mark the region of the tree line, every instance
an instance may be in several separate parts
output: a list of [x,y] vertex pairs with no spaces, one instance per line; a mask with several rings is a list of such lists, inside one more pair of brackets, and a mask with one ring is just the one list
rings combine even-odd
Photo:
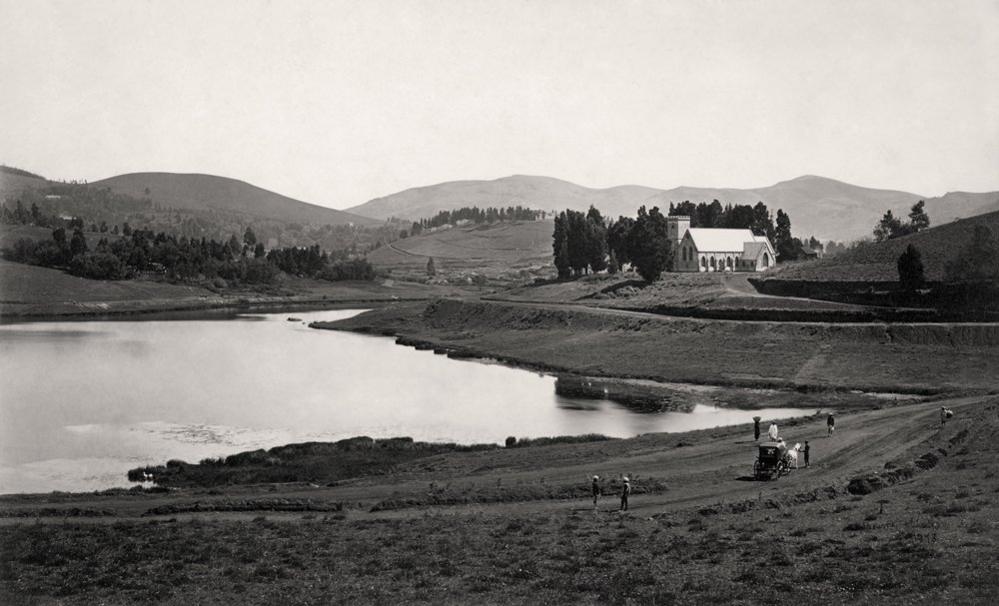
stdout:
[[[658,208],[639,207],[636,219],[622,216],[607,223],[597,208],[591,206],[587,213],[568,209],[556,215],[553,236],[553,250],[554,262],[560,279],[606,270],[614,274],[625,264],[629,264],[648,282],[654,281],[673,262],[673,244],[668,235],[668,219]],[[762,201],[754,205],[723,205],[715,200],[711,203],[694,204],[688,201],[678,204],[670,204],[669,215],[691,217],[691,227],[750,229],[754,234],[768,237],[774,245],[779,261],[786,261],[802,258],[805,245],[791,233],[791,218],[779,208],[776,220]]]
[[252,229],[247,229],[241,242],[234,234],[226,241],[180,237],[150,230],[129,228],[129,234],[115,238],[101,237],[92,250],[81,227],[77,225],[69,236],[65,227],[54,228],[51,240],[19,239],[12,248],[5,248],[0,253],[6,260],[68,270],[71,274],[90,279],[115,280],[128,279],[144,273],[161,274],[172,280],[195,280],[221,278],[229,281],[261,284],[273,282],[280,271],[326,280],[374,279],[374,270],[365,258],[351,258],[345,251],[332,254],[319,250],[318,244],[305,250],[293,247],[272,250],[265,257],[263,245],[257,241]]
[[491,223],[507,221],[534,221],[545,218],[547,213],[543,211],[519,206],[499,207],[488,207],[483,209],[476,206],[464,207],[458,209],[441,211],[432,217],[413,222],[410,230],[403,237],[410,235],[418,235],[427,229],[456,224],[460,221],[469,221],[475,224]]
[[895,217],[890,208],[876,225],[873,231],[875,241],[881,242],[921,231],[930,226],[930,220],[925,210],[925,201],[921,200],[911,207],[907,222],[903,222],[900,218]]

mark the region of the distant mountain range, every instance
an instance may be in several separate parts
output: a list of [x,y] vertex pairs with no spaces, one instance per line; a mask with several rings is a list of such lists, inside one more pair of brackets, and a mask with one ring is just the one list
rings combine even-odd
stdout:
[[[791,216],[793,232],[798,236],[847,241],[870,235],[874,225],[888,208],[903,218],[914,203],[923,198],[933,225],[999,210],[999,192],[976,193],[952,192],[940,197],[928,197],[913,193],[862,187],[818,176],[804,176],[765,187],[750,189],[682,187],[666,190],[636,185],[594,189],[550,177],[517,175],[489,181],[456,181],[409,189],[341,211],[296,200],[235,179],[209,175],[147,172],[121,175],[90,184],[139,198],[147,198],[164,207],[237,213],[251,221],[255,218],[302,224],[343,224],[376,225],[391,217],[412,220],[431,217],[438,212],[468,206],[482,207],[520,205],[538,209],[559,210],[570,208],[584,211],[592,204],[606,216],[634,215],[640,205],[667,209],[671,202],[709,202],[715,198],[724,204],[753,204],[762,200],[775,213],[779,207]],[[0,197],[15,194],[18,190],[42,188],[54,182],[21,170],[0,167]]]
[[774,213],[780,207],[791,216],[793,233],[800,236],[815,235],[821,239],[850,240],[870,235],[874,225],[888,208],[904,217],[915,202],[924,199],[932,222],[938,224],[999,209],[999,192],[979,193],[953,192],[934,198],[906,192],[862,187],[818,176],[804,176],[766,187],[750,189],[682,187],[666,190],[634,185],[595,189],[548,177],[517,175],[489,181],[457,181],[409,189],[346,209],[355,214],[382,219],[392,217],[411,219],[429,217],[441,210],[451,210],[465,206],[502,206],[519,205],[548,210],[571,208],[584,211],[592,204],[606,216],[634,215],[641,204],[667,209],[671,202],[708,202],[717,199],[724,204],[753,204],[762,200]]

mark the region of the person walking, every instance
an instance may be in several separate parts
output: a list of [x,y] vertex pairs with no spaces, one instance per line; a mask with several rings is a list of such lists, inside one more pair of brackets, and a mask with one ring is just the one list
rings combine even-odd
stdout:
[[804,446],[802,450],[804,457],[804,463],[806,468],[809,467],[810,446],[808,441],[805,441]]
[[598,504],[598,499],[601,493],[599,483],[599,476],[594,475],[592,479],[592,495],[594,508],[596,508]]
[[754,440],[758,441],[760,436],[760,425],[761,417],[757,416],[753,416],[754,426]]
[[833,413],[830,412],[827,417],[827,436],[831,436],[834,431],[835,427],[835,421]]
[[624,481],[621,492],[621,500],[620,511],[628,511],[628,500],[631,490],[630,481],[628,477],[624,477]]
[[945,424],[947,416],[947,412],[946,407],[941,407],[940,413],[940,417],[941,427]]

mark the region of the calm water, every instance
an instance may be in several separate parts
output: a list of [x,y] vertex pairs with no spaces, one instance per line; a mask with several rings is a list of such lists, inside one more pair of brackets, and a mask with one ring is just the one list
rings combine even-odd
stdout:
[[[569,399],[554,395],[554,377],[494,364],[456,360],[396,345],[391,338],[314,330],[282,313],[215,320],[38,323],[0,327],[0,493],[60,490],[86,490],[128,485],[124,474],[129,468],[176,458],[190,461],[297,441],[338,439],[361,435],[376,437],[408,436],[425,441],[501,442],[509,435],[521,437],[597,433],[622,437],[657,431],[676,431],[746,422],[756,413],[768,418],[810,413],[804,410],[739,411],[698,404],[693,413],[638,414],[612,402]],[[341,319],[359,313],[356,309],[292,314],[304,321]],[[697,389],[691,388],[690,397],[699,398]]]

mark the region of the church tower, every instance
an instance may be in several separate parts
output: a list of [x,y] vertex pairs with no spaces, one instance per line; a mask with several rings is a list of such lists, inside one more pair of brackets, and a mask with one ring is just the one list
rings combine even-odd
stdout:
[[668,237],[673,245],[674,251],[690,227],[690,216],[675,215],[667,217],[667,231]]

